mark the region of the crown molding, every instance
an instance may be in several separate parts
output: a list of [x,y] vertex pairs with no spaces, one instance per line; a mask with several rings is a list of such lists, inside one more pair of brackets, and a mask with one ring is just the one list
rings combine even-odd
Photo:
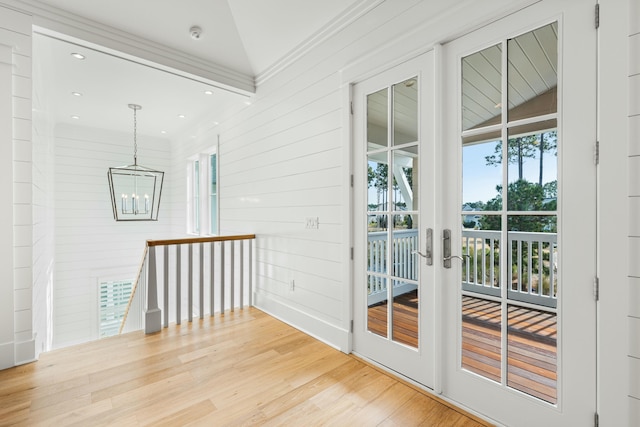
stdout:
[[32,16],[34,28],[36,32],[118,56],[149,66],[247,96],[255,94],[255,81],[253,77],[209,61],[188,55],[171,48],[74,14],[34,0],[0,0],[0,5]]
[[256,86],[260,86],[312,50],[316,47],[380,5],[386,0],[362,0],[353,4],[331,22],[327,24],[315,33],[306,39],[278,60],[257,75],[255,79]]

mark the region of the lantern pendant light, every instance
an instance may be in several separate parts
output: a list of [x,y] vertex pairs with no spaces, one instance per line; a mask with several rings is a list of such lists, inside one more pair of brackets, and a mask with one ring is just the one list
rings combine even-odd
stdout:
[[134,161],[132,165],[116,167],[110,167],[108,171],[108,177],[113,214],[116,221],[157,221],[163,182],[164,172],[155,170],[138,165],[137,160],[137,113],[142,107],[136,104],[127,104],[133,110],[134,118],[134,132],[133,136],[134,148]]

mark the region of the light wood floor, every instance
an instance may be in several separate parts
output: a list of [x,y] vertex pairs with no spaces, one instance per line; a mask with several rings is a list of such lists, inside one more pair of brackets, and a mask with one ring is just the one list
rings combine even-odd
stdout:
[[331,425],[360,426],[455,426],[459,427],[487,425],[466,415],[431,396],[353,357],[340,352],[255,309],[251,308],[179,326],[174,325],[156,334],[146,336],[138,332],[42,354],[39,362],[0,371],[0,425],[67,425],[90,426],[110,425],[127,426],[149,425],[160,426],[280,425],[295,426]]

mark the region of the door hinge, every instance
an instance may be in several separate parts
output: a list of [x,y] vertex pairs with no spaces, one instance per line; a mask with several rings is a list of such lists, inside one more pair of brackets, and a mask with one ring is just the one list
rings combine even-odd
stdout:
[[594,281],[593,288],[594,298],[596,302],[599,301],[599,278],[595,276]]
[[353,333],[354,329],[354,323],[353,318],[350,322],[350,332]]
[[355,175],[351,174],[350,179],[350,185],[353,189],[354,185],[354,176]]
[[352,261],[354,258],[354,249],[352,246],[350,249],[350,257]]
[[599,145],[600,145],[599,141],[596,141],[594,148],[594,163],[596,166],[599,165],[600,155],[600,150]]
[[350,114],[352,115],[354,114],[354,110],[353,103],[354,102],[350,101]]
[[599,414],[596,412],[594,415],[594,427],[599,427]]
[[600,5],[601,4],[597,3],[595,5],[595,29],[599,29],[600,23]]

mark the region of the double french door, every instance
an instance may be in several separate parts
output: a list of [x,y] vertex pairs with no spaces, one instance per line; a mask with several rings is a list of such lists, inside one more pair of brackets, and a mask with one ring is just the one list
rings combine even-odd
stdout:
[[[596,403],[596,306],[592,292],[596,261],[596,170],[592,160],[596,131],[596,46],[592,3],[568,1],[542,1],[354,86],[354,241],[354,351],[504,425],[586,425],[593,419]],[[442,69],[439,80],[432,70]]]

